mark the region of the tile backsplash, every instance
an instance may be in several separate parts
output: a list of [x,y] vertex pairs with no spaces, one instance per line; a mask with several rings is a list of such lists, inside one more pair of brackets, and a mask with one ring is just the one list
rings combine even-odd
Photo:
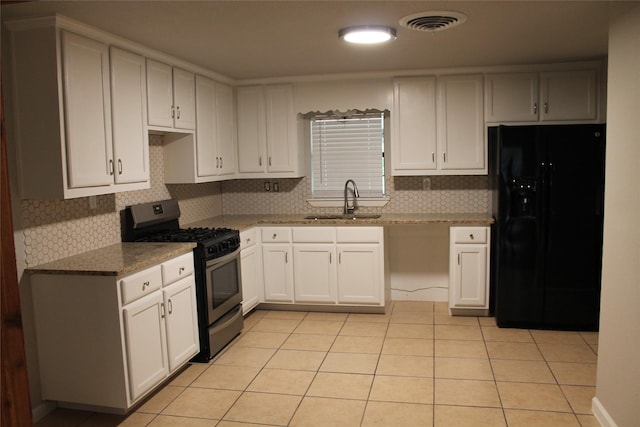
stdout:
[[[32,266],[120,242],[120,212],[125,206],[170,198],[178,199],[181,211],[181,225],[223,214],[335,213],[341,208],[313,208],[305,201],[311,197],[311,183],[309,178],[289,179],[244,179],[202,184],[164,184],[162,136],[150,135],[151,189],[96,196],[96,209],[90,209],[89,197],[66,200],[21,200],[21,206],[26,266]],[[489,208],[488,178],[484,176],[431,176],[431,190],[423,190],[423,177],[390,177],[385,180],[390,201],[384,208],[362,208],[363,212],[404,213],[418,212],[433,213],[455,212],[468,213],[487,212]],[[279,192],[264,192],[265,181],[278,182]]]

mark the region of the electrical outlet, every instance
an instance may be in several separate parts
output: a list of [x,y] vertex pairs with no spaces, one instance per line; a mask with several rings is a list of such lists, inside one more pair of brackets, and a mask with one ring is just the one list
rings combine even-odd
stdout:
[[430,177],[427,177],[423,178],[423,189],[424,191],[428,191],[431,190],[431,179]]
[[270,183],[268,182],[264,182],[264,189],[267,193],[268,192],[271,190],[270,185]]
[[273,191],[275,192],[279,192],[279,184],[278,182],[274,182],[272,185]]

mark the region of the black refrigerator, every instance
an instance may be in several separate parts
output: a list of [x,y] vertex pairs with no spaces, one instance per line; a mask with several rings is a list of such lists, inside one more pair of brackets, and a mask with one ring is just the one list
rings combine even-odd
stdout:
[[492,229],[492,290],[495,297],[493,302],[497,325],[501,327],[512,327],[571,330],[597,330],[599,318],[604,196],[605,140],[605,125],[601,124],[575,125],[501,126],[488,128],[493,215],[496,221]]

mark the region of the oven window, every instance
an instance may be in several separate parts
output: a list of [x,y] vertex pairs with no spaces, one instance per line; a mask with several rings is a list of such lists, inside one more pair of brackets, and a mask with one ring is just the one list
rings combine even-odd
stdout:
[[212,284],[211,289],[212,288],[213,297],[212,299],[213,309],[217,308],[230,298],[239,293],[238,266],[238,260],[235,258],[217,268],[208,271],[208,283]]

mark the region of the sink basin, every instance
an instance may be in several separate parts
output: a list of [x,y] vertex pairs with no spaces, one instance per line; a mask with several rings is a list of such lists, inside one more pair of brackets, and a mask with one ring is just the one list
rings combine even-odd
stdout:
[[380,218],[381,214],[352,214],[348,215],[310,215],[303,218],[309,220],[347,220],[370,219],[375,219]]

